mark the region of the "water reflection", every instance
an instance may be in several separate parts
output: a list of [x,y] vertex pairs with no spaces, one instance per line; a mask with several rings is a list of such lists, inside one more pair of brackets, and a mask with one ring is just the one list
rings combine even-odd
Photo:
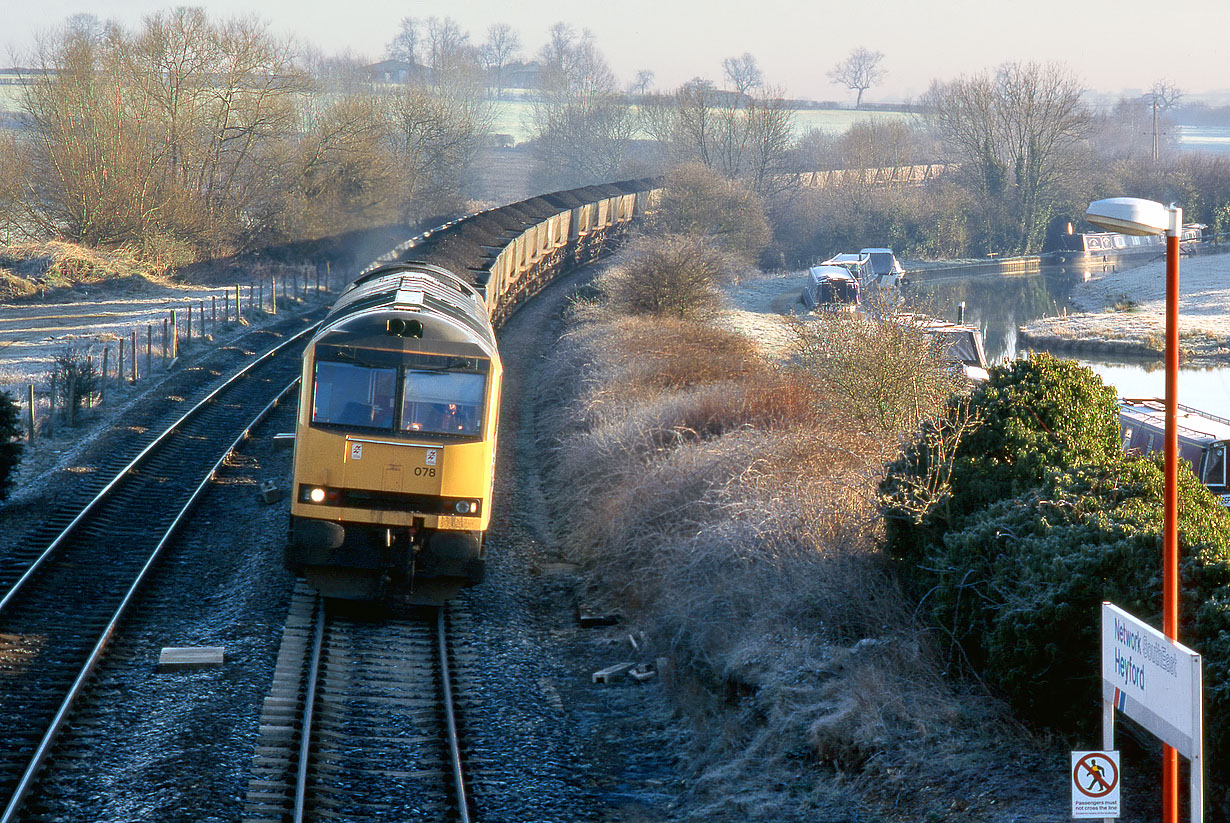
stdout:
[[[984,333],[987,357],[993,363],[1002,363],[1017,357],[1017,328],[1036,319],[1074,311],[1070,296],[1081,275],[1056,267],[1044,269],[1041,274],[1005,276],[993,274],[913,280],[913,299],[928,313],[955,320],[958,303],[966,302],[966,321],[979,327]],[[1090,368],[1125,397],[1164,397],[1164,363],[1160,360],[1127,360],[1120,358],[1098,358],[1083,353],[1072,358]],[[1215,414],[1230,415],[1230,365],[1213,367],[1181,367],[1179,378],[1179,402]]]
[[1070,295],[1077,280],[1064,269],[1055,268],[1040,274],[1007,276],[988,274],[959,277],[939,277],[912,281],[911,297],[923,311],[950,320],[956,320],[958,304],[964,301],[966,305],[965,321],[982,329],[988,359],[994,364],[1014,359],[1017,353],[1017,329],[1038,318],[1058,315],[1066,311],[1073,311]]

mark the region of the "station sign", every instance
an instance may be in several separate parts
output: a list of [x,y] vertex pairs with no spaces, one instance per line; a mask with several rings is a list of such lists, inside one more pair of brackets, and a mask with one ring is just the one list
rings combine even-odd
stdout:
[[1158,630],[1110,603],[1102,603],[1102,686],[1104,699],[1189,759],[1198,752],[1201,720],[1201,695],[1200,654],[1168,638]]
[[1114,749],[1114,720],[1116,711],[1124,713],[1189,760],[1190,796],[1188,804],[1192,823],[1203,823],[1203,760],[1202,676],[1200,655],[1120,608],[1104,601],[1102,609],[1102,635],[1103,749],[1108,752]]

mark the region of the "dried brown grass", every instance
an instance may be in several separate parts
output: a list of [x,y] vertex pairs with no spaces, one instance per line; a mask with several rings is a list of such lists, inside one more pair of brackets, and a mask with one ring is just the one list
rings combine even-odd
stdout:
[[[876,485],[897,445],[867,435],[799,372],[786,372],[769,363],[740,335],[686,321],[607,319],[581,324],[562,340],[552,367],[554,416],[546,422],[551,444],[555,510],[578,513],[568,524],[567,542],[593,578],[680,667],[693,687],[678,692],[692,716],[723,717],[721,729],[698,728],[697,793],[714,790],[729,799],[731,786],[756,780],[766,769],[803,759],[839,770],[864,769],[891,740],[924,736],[952,713],[951,703],[911,625],[911,616],[878,549],[881,527],[876,505]],[[759,809],[779,808],[761,796]]]
[[155,280],[166,275],[167,268],[162,265],[145,262],[128,250],[122,249],[106,251],[59,241],[50,241],[43,243],[21,243],[0,247],[0,285],[13,297],[25,296],[43,289],[69,288],[120,280]]

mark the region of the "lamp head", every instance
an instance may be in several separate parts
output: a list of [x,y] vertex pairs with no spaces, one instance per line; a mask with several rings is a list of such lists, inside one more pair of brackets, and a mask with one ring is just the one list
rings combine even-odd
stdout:
[[1131,235],[1155,235],[1164,234],[1171,226],[1171,210],[1159,202],[1139,198],[1123,197],[1115,197],[1091,202],[1084,216],[1093,225],[1104,230]]

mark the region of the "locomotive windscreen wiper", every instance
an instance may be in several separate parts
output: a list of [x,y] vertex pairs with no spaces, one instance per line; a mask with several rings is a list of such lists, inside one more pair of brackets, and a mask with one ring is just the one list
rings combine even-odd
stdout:
[[452,371],[458,369],[476,370],[477,366],[475,360],[471,358],[454,357],[438,365],[428,366],[417,365],[407,366],[407,373],[439,373]]

